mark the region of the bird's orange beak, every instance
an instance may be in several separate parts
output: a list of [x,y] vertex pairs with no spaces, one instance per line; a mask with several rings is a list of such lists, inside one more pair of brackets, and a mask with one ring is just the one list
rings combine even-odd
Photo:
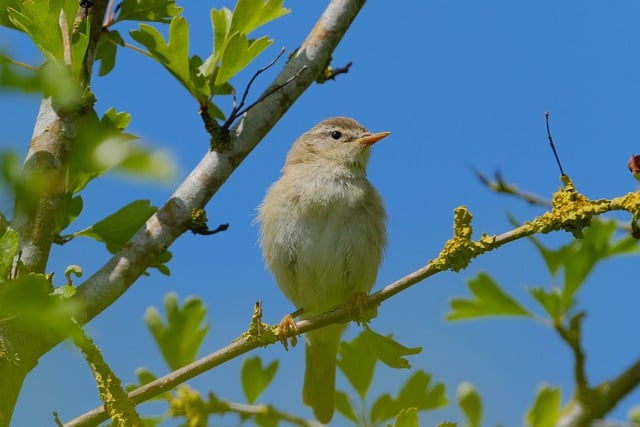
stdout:
[[368,134],[359,139],[358,142],[363,145],[369,146],[372,145],[378,141],[390,135],[392,133],[390,132],[384,131],[386,132],[380,132],[372,134]]

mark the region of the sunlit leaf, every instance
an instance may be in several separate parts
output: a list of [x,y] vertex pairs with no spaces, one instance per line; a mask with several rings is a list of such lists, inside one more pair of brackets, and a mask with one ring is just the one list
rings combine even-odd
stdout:
[[353,422],[354,424],[358,424],[358,419],[353,407],[347,394],[343,392],[338,390],[335,395],[335,409],[346,418]]
[[530,427],[554,427],[560,415],[561,407],[561,392],[559,388],[550,387],[545,385],[539,390],[534,403],[532,407],[527,414],[527,422]]
[[194,361],[200,346],[210,326],[205,322],[206,310],[201,299],[193,297],[186,298],[182,306],[179,305],[177,295],[173,293],[168,293],[165,298],[164,304],[166,313],[166,322],[162,320],[159,311],[154,307],[148,308],[145,314],[145,321],[169,367],[174,370]]
[[341,342],[338,353],[337,365],[352,386],[363,400],[364,399],[371,384],[377,359],[370,350],[367,341],[365,330],[352,340],[348,342]]
[[394,427],[418,427],[419,425],[417,412],[417,408],[408,408],[401,411],[397,416],[395,420]]
[[174,0],[123,0],[120,4],[119,12],[116,18],[115,22],[126,20],[140,21],[159,22],[166,23],[170,22],[171,18],[178,15],[182,12],[183,8],[176,5]]
[[152,206],[148,200],[137,200],[127,205],[100,221],[78,232],[74,233],[75,236],[81,236],[90,237],[118,248],[121,248],[158,208]]
[[241,375],[241,379],[243,391],[248,403],[252,404],[256,402],[256,401],[266,388],[270,384],[276,373],[279,365],[278,361],[274,361],[265,367],[263,369],[261,357],[256,356],[245,359],[242,366]]
[[388,393],[383,395],[372,405],[370,417],[372,421],[376,423],[391,419],[405,409],[410,408],[416,408],[418,411],[438,408],[446,405],[447,401],[444,384],[438,383],[430,388],[431,376],[423,371],[419,370],[412,375],[403,386],[396,398],[391,397]]
[[27,274],[15,280],[6,281],[0,284],[0,320],[4,322],[11,321],[20,328],[36,331],[40,334],[58,334],[62,337],[66,336],[73,330],[69,319],[77,314],[78,306],[75,301],[60,297],[54,293],[49,278],[41,274]]
[[372,330],[367,326],[363,332],[368,348],[377,358],[388,366],[394,368],[410,368],[411,366],[405,357],[406,356],[420,353],[422,350],[420,347],[408,348],[393,340],[391,336],[383,336]]
[[534,298],[544,309],[549,315],[551,319],[558,321],[562,318],[565,313],[573,307],[567,306],[558,288],[554,288],[549,291],[539,287],[529,289],[530,293]]
[[465,298],[456,298],[451,301],[451,306],[453,311],[447,314],[446,318],[451,321],[455,320],[468,319],[486,316],[496,316],[500,315],[515,316],[530,316],[529,312],[516,301],[503,291],[493,279],[485,273],[480,273],[477,277],[469,280],[468,285],[475,298],[471,299]]
[[283,0],[238,0],[234,9],[233,18],[231,25],[231,32],[237,31],[244,34],[248,34],[267,23],[284,15],[291,11],[283,7]]
[[244,34],[238,33],[234,33],[229,39],[221,59],[221,63],[216,78],[215,85],[219,86],[227,82],[251,62],[270,45],[274,41],[265,36],[258,39],[249,41]]
[[176,16],[171,19],[168,41],[166,43],[160,32],[152,26],[145,24],[140,24],[139,29],[130,32],[133,39],[147,48],[150,54],[168,70],[198,100],[205,101],[208,95],[208,86],[204,78],[191,65],[189,54],[189,24],[183,16]]
[[481,425],[482,413],[482,404],[481,399],[475,388],[471,383],[466,382],[460,384],[458,388],[457,395],[458,403],[468,421],[469,427],[478,427]]

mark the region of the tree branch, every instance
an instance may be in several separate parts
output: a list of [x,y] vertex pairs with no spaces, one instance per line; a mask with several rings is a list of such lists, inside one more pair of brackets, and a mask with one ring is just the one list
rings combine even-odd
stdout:
[[[547,233],[551,231],[563,229],[576,233],[589,223],[592,216],[613,210],[637,210],[640,205],[640,194],[634,193],[616,199],[590,201],[575,191],[568,177],[564,177],[566,187],[554,194],[554,209],[510,231],[497,235],[489,236],[484,234],[479,240],[471,240],[471,214],[463,208],[456,208],[454,220],[454,235],[444,246],[438,257],[419,269],[388,285],[367,297],[368,307],[377,307],[395,295],[439,272],[449,270],[458,271],[466,267],[472,259],[481,254],[498,248],[510,242],[538,233]],[[279,325],[271,327],[253,319],[250,332],[235,340],[229,345],[194,362],[149,383],[131,392],[129,396],[135,403],[140,403],[169,390],[190,379],[254,349],[279,342]],[[347,322],[355,319],[351,309],[345,304],[333,310],[306,320],[297,321],[297,329],[289,331],[289,336],[301,334],[330,324]],[[106,419],[103,408],[97,408],[67,423],[64,427],[76,427],[93,425]],[[612,381],[610,389],[615,389],[618,399],[633,388],[640,379],[640,371],[628,374],[636,376]],[[571,205],[564,205],[568,201],[572,201]]]
[[640,384],[640,359],[638,359],[614,379],[610,381],[605,381],[598,385],[593,391],[593,397],[588,400],[575,396],[562,413],[566,414],[556,423],[556,427],[587,427],[592,425],[593,421],[601,419]]
[[231,140],[228,148],[217,152],[207,152],[200,162],[160,210],[148,220],[144,227],[133,236],[126,246],[77,289],[77,300],[82,302],[83,311],[77,320],[82,323],[87,322],[108,307],[128,289],[158,255],[168,247],[187,229],[193,210],[204,206],[224,183],[233,171],[277,122],[294,102],[310,85],[327,64],[333,51],[363,5],[365,0],[332,0],[306,39],[288,62],[270,87],[281,86],[304,66],[307,70],[292,82],[270,96],[250,110],[231,130]]

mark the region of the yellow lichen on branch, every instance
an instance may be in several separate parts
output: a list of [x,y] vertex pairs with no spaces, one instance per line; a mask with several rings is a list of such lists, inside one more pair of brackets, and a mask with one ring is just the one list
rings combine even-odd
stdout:
[[467,267],[471,260],[477,256],[494,248],[495,236],[491,236],[484,234],[477,242],[471,239],[473,229],[471,225],[472,215],[463,205],[455,209],[454,214],[454,236],[446,242],[444,248],[436,259],[431,261],[430,265],[438,270],[446,270],[459,271]]
[[[581,238],[583,229],[589,226],[593,218],[607,212],[618,210],[630,212],[633,216],[633,225],[640,217],[640,192],[630,193],[624,196],[610,200],[606,199],[592,200],[577,191],[574,185],[568,176],[564,175],[560,177],[564,185],[552,196],[552,209],[512,230],[499,236],[483,234],[479,240],[472,240],[471,213],[464,207],[456,208],[454,214],[454,236],[446,242],[438,257],[428,264],[436,271],[450,270],[457,272],[467,267],[472,259],[483,253],[494,249],[516,239],[539,233],[547,233],[563,229],[573,234],[574,238]],[[639,228],[632,226],[632,231]]]

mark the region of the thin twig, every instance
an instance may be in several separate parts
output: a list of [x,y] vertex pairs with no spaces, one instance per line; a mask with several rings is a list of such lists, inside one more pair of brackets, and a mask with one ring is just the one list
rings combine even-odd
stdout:
[[352,62],[348,62],[345,66],[336,68],[331,68],[329,65],[325,70],[325,72],[320,75],[316,80],[320,84],[324,83],[329,80],[335,80],[336,76],[341,74],[345,74],[349,72],[350,68],[353,64]]
[[561,324],[556,324],[555,327],[560,336],[572,350],[574,357],[574,371],[576,383],[576,395],[587,395],[590,391],[585,368],[585,354],[581,344],[581,325],[586,313],[582,312],[571,318],[570,327],[568,328]]
[[[222,127],[224,129],[228,129],[233,123],[236,119],[246,113],[256,105],[283,88],[293,82],[301,73],[307,69],[306,65],[302,65],[295,73],[284,82],[270,89],[264,93],[255,101],[242,110],[238,111],[231,115],[229,117],[225,122]],[[244,101],[245,100],[241,101],[241,106]],[[244,94],[243,97],[244,100]]]
[[496,171],[494,176],[494,180],[489,179],[488,177],[478,170],[474,168],[474,172],[477,178],[489,189],[497,193],[508,194],[514,196],[523,200],[530,204],[534,205],[543,206],[548,208],[552,206],[551,200],[539,196],[533,193],[521,191],[518,188],[504,180],[500,172]]
[[249,92],[252,85],[259,75],[273,66],[285,52],[285,50],[283,47],[273,60],[268,64],[254,73],[254,74],[249,81],[245,89],[239,104],[235,106],[235,93],[234,96],[234,105],[232,110],[227,121],[224,123],[223,128],[229,128],[233,122],[239,115],[238,111],[241,110],[245,103]]
[[566,176],[566,175],[563,170],[554,142],[550,131],[549,120],[550,113],[548,112],[549,111],[545,112],[545,119],[547,135],[551,147],[557,163],[562,176]]

